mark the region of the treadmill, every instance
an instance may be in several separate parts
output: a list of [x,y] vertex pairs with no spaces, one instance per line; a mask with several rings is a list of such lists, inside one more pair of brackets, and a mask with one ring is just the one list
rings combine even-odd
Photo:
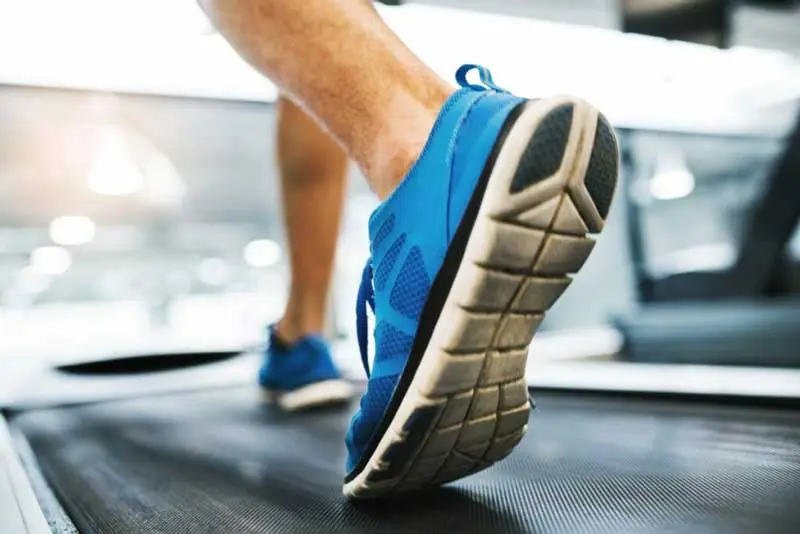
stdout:
[[[343,438],[354,405],[289,415],[260,402],[252,380],[259,356],[234,350],[125,357],[74,364],[40,372],[30,379],[23,399],[6,404],[0,429],[0,533],[240,533],[361,532],[660,533],[797,533],[800,516],[800,370],[663,366],[584,360],[531,366],[533,410],[527,436],[508,458],[487,470],[441,488],[374,501],[348,501],[340,494],[345,456]],[[544,332],[539,351],[563,352],[565,344]],[[606,341],[600,352],[614,349]],[[353,350],[346,343],[335,350]]]
[[[800,369],[623,362],[625,342],[618,331],[602,329],[574,334],[540,333],[534,341],[528,374],[533,409],[526,437],[509,457],[489,469],[441,488],[374,501],[347,501],[341,494],[345,455],[343,439],[354,405],[290,415],[261,403],[254,382],[260,356],[236,346],[205,350],[76,357],[74,362],[39,368],[9,389],[0,373],[0,534],[81,533],[85,534],[172,533],[490,533],[777,533],[796,534],[800,526]],[[334,348],[341,361],[352,360],[355,348],[345,339]]]

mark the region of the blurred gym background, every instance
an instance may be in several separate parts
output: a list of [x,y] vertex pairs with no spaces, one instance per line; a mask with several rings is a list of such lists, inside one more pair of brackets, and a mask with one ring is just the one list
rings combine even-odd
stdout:
[[[279,213],[273,131],[275,87],[248,68],[213,31],[193,1],[120,0],[0,1],[0,367],[0,378],[34,367],[82,359],[195,350],[234,350],[261,342],[264,326],[278,317],[284,301],[287,265]],[[800,147],[797,130],[800,90],[800,4],[791,1],[743,2],[672,0],[435,0],[381,8],[382,14],[419,55],[447,78],[462,61],[489,64],[501,86],[531,97],[567,92],[583,96],[605,111],[619,131],[622,151],[622,179],[606,232],[572,288],[550,313],[533,347],[543,358],[595,357],[634,361],[796,367],[800,362],[799,324],[800,258]],[[331,334],[343,341],[337,355],[346,367],[360,368],[350,342],[355,285],[368,250],[365,222],[376,203],[354,169],[331,304]],[[446,23],[453,46],[431,36]]]

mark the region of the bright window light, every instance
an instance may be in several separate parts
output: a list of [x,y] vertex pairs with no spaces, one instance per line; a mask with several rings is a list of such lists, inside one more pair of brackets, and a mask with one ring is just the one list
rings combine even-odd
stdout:
[[49,227],[49,232],[51,240],[58,245],[80,245],[88,243],[94,239],[96,231],[96,226],[93,220],[88,217],[82,216],[62,216],[52,220]]
[[695,187],[695,179],[693,174],[687,169],[676,168],[659,172],[652,177],[650,185],[650,192],[653,198],[660,200],[670,200],[682,198],[691,194]]
[[695,177],[688,167],[683,153],[678,147],[666,147],[659,152],[656,162],[654,173],[649,183],[649,193],[655,200],[671,200],[683,198],[691,194],[695,188]]
[[67,249],[57,246],[44,246],[33,250],[30,257],[30,265],[32,269],[39,273],[49,275],[57,275],[62,274],[68,270],[72,263],[71,255]]
[[273,240],[269,239],[261,239],[252,241],[245,246],[243,256],[246,263],[253,267],[269,267],[275,265],[280,259],[282,254],[280,246]]
[[117,127],[107,127],[101,133],[99,145],[95,158],[91,165],[88,178],[88,187],[94,192],[102,195],[119,196],[133,194],[141,188],[144,181],[144,175],[131,158],[126,145],[123,133]]

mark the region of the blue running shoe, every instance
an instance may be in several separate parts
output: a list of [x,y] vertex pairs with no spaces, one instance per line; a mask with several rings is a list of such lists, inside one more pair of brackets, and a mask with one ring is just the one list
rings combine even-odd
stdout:
[[[529,409],[525,372],[528,347],[544,313],[564,291],[593,248],[594,242],[587,234],[600,232],[608,213],[617,178],[619,159],[616,137],[607,120],[588,103],[568,96],[536,101],[518,98],[495,86],[487,68],[466,64],[455,73],[461,88],[444,104],[420,157],[398,188],[373,212],[369,224],[371,256],[364,271],[357,308],[357,329],[362,358],[370,380],[347,434],[348,466],[343,491],[348,497],[364,498],[445,483],[479,471],[508,455],[526,433]],[[375,354],[369,370],[367,306],[373,308]],[[471,85],[466,78],[471,70],[477,70],[483,85]]]
[[354,397],[354,389],[351,384],[343,379],[333,362],[328,345],[322,337],[314,335],[304,337],[289,346],[278,338],[273,326],[269,330],[269,344],[266,350],[264,363],[259,372],[259,383],[263,392],[263,398],[266,402],[275,403],[285,410],[292,411],[343,403]]

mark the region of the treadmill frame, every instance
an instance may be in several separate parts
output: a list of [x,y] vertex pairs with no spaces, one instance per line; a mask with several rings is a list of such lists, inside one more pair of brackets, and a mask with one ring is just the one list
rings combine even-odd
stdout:
[[5,534],[50,534],[51,530],[30,481],[28,474],[22,464],[13,444],[11,433],[4,417],[0,414],[0,509],[2,513],[0,517],[0,530]]
[[[622,144],[623,184],[628,243],[633,263],[637,295],[640,302],[690,301],[739,297],[750,298],[785,294],[791,291],[788,272],[790,267],[786,260],[786,247],[800,219],[800,113],[793,129],[785,138],[786,145],[768,177],[764,193],[757,201],[744,226],[743,239],[738,245],[737,261],[730,268],[718,271],[677,273],[661,279],[653,279],[646,267],[646,245],[641,223],[641,208],[634,199],[631,189],[631,161],[630,148]],[[622,128],[620,137],[624,139],[630,132]]]

